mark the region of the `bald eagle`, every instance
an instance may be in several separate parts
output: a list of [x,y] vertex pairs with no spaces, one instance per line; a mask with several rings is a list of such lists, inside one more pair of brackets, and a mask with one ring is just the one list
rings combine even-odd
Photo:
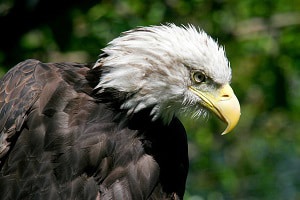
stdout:
[[231,70],[223,48],[203,31],[192,26],[177,26],[173,24],[156,26],[141,27],[125,32],[102,49],[102,53],[94,64],[62,63],[45,63],[31,59],[20,63],[14,67],[1,79],[0,88],[0,199],[132,199],[136,200],[147,199],[183,199],[189,164],[188,160],[187,139],[185,129],[178,119],[180,115],[196,118],[205,115],[209,111],[215,114],[223,121],[227,123],[227,127],[223,134],[227,133],[235,127],[240,117],[240,108],[239,103],[230,86]]

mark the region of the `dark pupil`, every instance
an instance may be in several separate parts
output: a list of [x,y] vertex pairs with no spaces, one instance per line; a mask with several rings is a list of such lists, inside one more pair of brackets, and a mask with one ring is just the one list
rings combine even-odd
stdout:
[[195,76],[195,81],[198,82],[204,82],[205,80],[205,76],[201,73],[196,73]]

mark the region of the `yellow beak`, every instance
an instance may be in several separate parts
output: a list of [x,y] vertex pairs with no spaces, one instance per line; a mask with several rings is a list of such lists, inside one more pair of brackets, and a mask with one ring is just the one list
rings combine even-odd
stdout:
[[217,115],[220,119],[226,123],[227,123],[227,128],[223,131],[222,135],[226,134],[232,130],[237,124],[239,120],[240,116],[240,105],[238,100],[229,84],[227,84],[223,86],[215,93],[205,92],[200,91],[191,85],[190,90],[197,95],[203,100],[202,104],[207,108]]

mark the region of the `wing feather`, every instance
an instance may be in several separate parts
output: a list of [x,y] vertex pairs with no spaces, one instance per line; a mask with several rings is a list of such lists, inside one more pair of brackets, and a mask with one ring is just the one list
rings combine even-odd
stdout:
[[35,79],[34,73],[37,67],[39,62],[35,60],[27,60],[21,63],[20,63],[12,69],[1,79],[0,84],[0,146],[0,165],[1,163],[1,159],[5,156],[9,149],[13,139],[11,139],[18,136],[15,134],[19,131],[22,126],[30,108],[34,103],[37,99],[42,88],[42,87]]

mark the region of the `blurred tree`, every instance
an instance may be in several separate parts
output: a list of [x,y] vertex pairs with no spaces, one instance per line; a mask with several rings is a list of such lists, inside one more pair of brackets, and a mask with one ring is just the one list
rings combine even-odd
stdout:
[[224,136],[219,136],[222,126],[217,120],[184,120],[188,132],[191,166],[185,200],[213,200],[232,199],[255,200],[282,199],[289,200],[300,199],[300,122],[299,118],[300,106],[300,42],[299,38],[300,26],[300,4],[298,0],[279,0],[275,1],[247,0],[242,1],[234,0],[153,0],[149,1],[127,0],[102,1],[30,0],[1,0],[0,5],[0,75],[25,58],[35,58],[44,61],[61,61],[94,62],[103,47],[112,39],[118,36],[120,32],[140,26],[172,22],[178,24],[192,24],[197,25],[224,44],[233,70],[232,84],[242,105],[242,115],[240,123],[234,133]]

